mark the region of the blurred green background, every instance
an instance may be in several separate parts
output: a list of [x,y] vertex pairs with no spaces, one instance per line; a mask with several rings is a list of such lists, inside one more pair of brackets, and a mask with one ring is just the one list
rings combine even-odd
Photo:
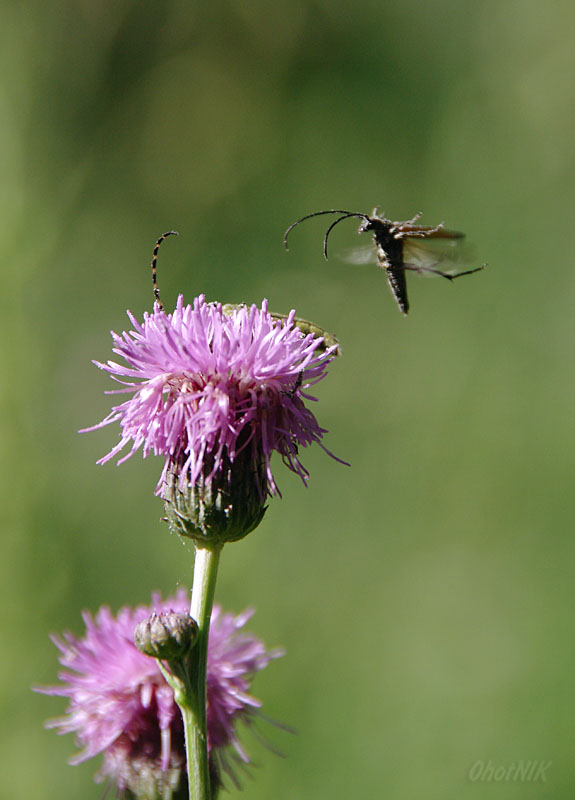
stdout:
[[[271,728],[268,736],[288,757],[280,760],[248,737],[246,744],[257,765],[243,795],[250,798],[572,798],[574,793],[575,663],[573,604],[575,499],[573,495],[575,286],[570,228],[575,210],[575,6],[567,0],[501,2],[288,0],[282,3],[95,0],[4,2],[0,38],[0,222],[3,246],[1,476],[3,493],[0,580],[2,608],[2,798],[101,798],[103,789],[92,782],[97,763],[69,767],[74,740],[43,730],[43,719],[62,713],[64,701],[31,694],[31,684],[55,682],[58,658],[47,634],[65,629],[81,632],[80,610],[145,602],[154,588],[168,593],[190,581],[192,555],[160,522],[161,502],[152,494],[162,463],[137,457],[119,468],[94,464],[116,442],[119,429],[76,435],[108,414],[110,381],[90,361],[111,357],[110,329],[124,329],[126,307],[139,316],[152,305],[149,259],[157,235],[172,227],[182,234],[163,245],[159,271],[163,301],[170,308],[179,292],[232,302],[269,300],[273,310],[297,312],[338,333],[345,353],[319,388],[317,413],[330,449],[353,465],[343,468],[317,448],[303,454],[312,476],[308,490],[276,463],[283,500],[274,500],[260,529],[224,552],[217,598],[227,609],[258,608],[250,628],[289,653],[259,676],[253,687],[269,715],[298,729],[296,737]],[[452,284],[409,276],[412,310],[407,320],[397,311],[381,272],[321,258],[323,219],[295,230],[289,254],[280,246],[284,228],[306,212],[336,207],[369,212],[377,203],[395,220],[425,211],[424,220],[466,231],[487,271]],[[545,783],[472,781],[470,772],[478,760],[501,767],[520,760],[551,761]],[[352,220],[333,233],[332,252],[360,243]]]

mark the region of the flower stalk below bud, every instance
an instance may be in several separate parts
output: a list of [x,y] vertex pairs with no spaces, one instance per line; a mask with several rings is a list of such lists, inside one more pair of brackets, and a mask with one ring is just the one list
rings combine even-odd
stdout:
[[189,696],[182,710],[185,730],[189,795],[189,800],[210,800],[212,796],[208,755],[207,719],[206,708],[206,673],[210,622],[214,597],[218,566],[222,545],[216,545],[209,547],[196,546],[190,615],[196,621],[198,628],[197,640],[191,655],[192,668],[189,677]]

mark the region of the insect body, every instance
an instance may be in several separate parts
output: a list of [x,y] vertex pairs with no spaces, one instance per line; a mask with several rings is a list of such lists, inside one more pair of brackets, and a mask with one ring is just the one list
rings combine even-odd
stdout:
[[[322,338],[323,342],[319,344],[316,349],[322,353],[328,348],[333,347],[333,355],[340,356],[342,351],[338,340],[335,334],[331,333],[312,322],[302,318],[294,317],[293,322],[294,326],[298,328],[302,333],[305,336],[311,333],[317,338]],[[285,322],[288,318],[287,315],[273,312],[269,314],[275,319]]]
[[[323,249],[326,260],[328,239],[333,228],[343,220],[353,217],[362,219],[357,233],[368,232],[372,234],[375,247],[375,254],[378,265],[384,270],[390,287],[399,308],[404,314],[408,314],[409,304],[407,294],[406,271],[439,275],[449,280],[482,270],[486,265],[460,271],[441,270],[438,265],[455,260],[453,251],[448,250],[464,238],[464,234],[444,228],[443,223],[433,227],[418,225],[420,213],[409,220],[401,222],[390,220],[378,214],[378,208],[374,208],[372,215],[342,210],[326,210],[305,215],[290,226],[284,234],[284,243],[287,250],[287,239],[292,229],[300,223],[312,217],[328,214],[336,214],[340,215],[325,231]],[[439,240],[443,247],[439,250],[434,246],[438,243],[422,240]]]
[[[324,352],[329,348],[333,348],[332,353],[336,356],[340,356],[342,352],[339,342],[335,334],[331,333],[312,322],[301,318],[293,317],[293,326],[298,328],[304,337],[312,333],[317,338],[321,338],[324,340],[316,345],[317,352]],[[246,304],[222,304],[223,314],[230,315]],[[269,312],[272,318],[285,324],[289,315],[273,312]]]

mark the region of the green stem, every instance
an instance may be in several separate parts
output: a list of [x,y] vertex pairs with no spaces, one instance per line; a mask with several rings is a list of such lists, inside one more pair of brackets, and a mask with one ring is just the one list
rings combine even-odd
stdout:
[[190,800],[210,800],[211,793],[208,754],[206,703],[206,676],[209,630],[221,545],[202,547],[197,545],[196,550],[190,614],[198,625],[198,638],[192,653],[192,668],[189,678],[190,684],[189,705],[182,709],[185,731],[189,793]]

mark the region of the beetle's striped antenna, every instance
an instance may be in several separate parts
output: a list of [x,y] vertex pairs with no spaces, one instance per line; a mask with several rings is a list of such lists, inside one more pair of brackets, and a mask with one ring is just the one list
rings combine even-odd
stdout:
[[333,209],[310,213],[304,216],[288,227],[284,234],[283,241],[285,248],[288,249],[288,236],[293,229],[302,222],[313,217],[328,214],[339,214],[344,215],[330,225],[324,237],[324,255],[327,260],[327,239],[333,227],[344,219],[351,217],[358,217],[365,220],[368,216],[364,213]]
[[170,235],[178,235],[178,232],[174,230],[170,230],[159,237],[157,241],[153,252],[153,256],[151,264],[152,271],[153,291],[158,310],[163,310],[163,305],[160,298],[160,294],[157,282],[157,258],[160,247],[163,241]]

